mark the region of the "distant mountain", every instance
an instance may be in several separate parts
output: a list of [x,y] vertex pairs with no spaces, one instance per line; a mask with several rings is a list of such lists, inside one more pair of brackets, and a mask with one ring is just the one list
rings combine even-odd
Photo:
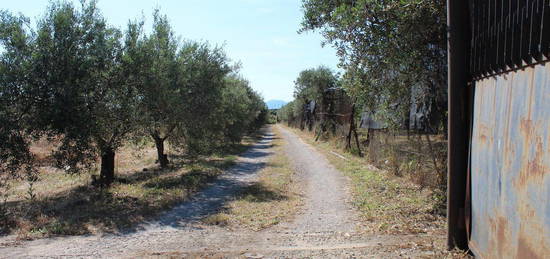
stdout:
[[266,102],[268,109],[278,109],[288,103],[282,100],[270,100]]

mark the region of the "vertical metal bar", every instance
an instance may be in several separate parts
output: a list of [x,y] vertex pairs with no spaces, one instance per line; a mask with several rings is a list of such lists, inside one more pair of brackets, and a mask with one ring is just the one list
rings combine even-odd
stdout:
[[539,34],[538,26],[540,26],[540,17],[538,13],[539,0],[534,0],[531,2],[530,11],[531,15],[530,28],[529,47],[528,51],[528,55],[532,58],[533,62],[537,62],[534,60],[539,60],[537,48],[538,44],[537,42],[540,37]]
[[482,1],[482,14],[481,18],[478,22],[482,23],[482,28],[480,32],[482,36],[481,38],[482,44],[482,50],[480,54],[482,54],[481,71],[484,77],[488,75],[488,45],[490,41],[489,36],[488,38],[489,32],[489,28],[488,24],[489,16],[489,2],[487,1]]
[[531,25],[531,19],[532,19],[530,11],[531,1],[533,0],[525,0],[522,7],[521,12],[521,25],[522,29],[521,46],[521,57],[522,63],[519,65],[532,64],[531,59],[529,56],[529,49]]
[[546,58],[550,58],[550,0],[544,0],[543,6],[542,9],[541,32],[541,52]]
[[489,22],[491,46],[490,51],[491,55],[490,56],[490,73],[494,73],[498,72],[497,60],[498,44],[498,28],[497,15],[498,7],[497,2],[501,1],[499,0],[493,0],[493,4],[491,6],[490,10],[491,14]]
[[499,46],[499,23],[501,3],[502,0],[495,0],[495,2],[493,6],[493,16],[492,23],[493,45],[493,55],[492,60],[493,68],[493,72],[499,72],[498,60]]
[[544,23],[543,16],[544,4],[544,0],[539,0],[535,1],[537,2],[535,7],[536,11],[535,10],[536,16],[536,24],[538,27],[533,28],[533,33],[534,33],[532,45],[534,55],[536,60],[540,62],[541,60],[542,62],[542,31],[544,26],[543,21]]
[[469,137],[470,114],[469,110],[468,85],[471,79],[469,72],[469,55],[470,29],[468,1],[460,0],[447,0],[448,46],[448,110],[449,114],[448,123],[448,191],[447,206],[448,234],[447,244],[449,249],[456,248],[467,249],[468,243],[464,213],[466,190]]
[[519,0],[511,0],[510,13],[510,31],[511,35],[510,40],[510,58],[508,64],[510,69],[511,69],[515,68],[514,63],[515,56],[516,42],[516,38],[518,37],[516,33],[516,21],[517,5],[517,1]]
[[513,23],[512,23],[514,35],[513,40],[514,38],[514,43],[512,46],[512,56],[513,68],[517,68],[521,66],[521,51],[520,53],[521,45],[521,7],[524,0],[516,0],[512,1],[515,2],[515,6],[513,9]]
[[[472,8],[473,17],[473,21],[475,26],[472,27],[472,37],[474,51],[471,54],[471,58],[473,62],[471,69],[472,74],[479,75],[481,64],[481,42],[482,42],[479,31],[480,31],[480,23],[475,21],[480,21],[480,9],[476,8]],[[479,3],[479,0],[471,0],[471,7],[477,7]]]
[[476,49],[475,57],[476,61],[475,74],[477,75],[481,74],[483,51],[483,39],[481,31],[482,31],[482,14],[483,10],[481,7],[480,1],[476,0],[475,2],[474,0],[474,10],[476,14],[475,27]]
[[501,26],[502,30],[501,32],[503,37],[503,41],[502,43],[503,45],[501,57],[502,59],[500,63],[501,68],[506,71],[506,64],[508,53],[507,49],[508,47],[509,38],[508,31],[508,23],[509,15],[508,17],[510,2],[510,0],[503,0],[502,8],[502,15],[501,20],[502,24]]
[[[470,54],[471,52],[470,59],[470,73],[472,74],[476,74],[477,70],[476,71],[477,63],[477,47],[478,41],[476,35],[477,37],[477,30],[475,26],[472,26],[470,38]],[[472,22],[477,20],[477,14],[474,8],[471,8],[472,12],[470,12],[470,19]],[[469,0],[470,7],[475,6],[476,2],[476,0]]]
[[524,1],[520,1],[520,5],[518,15],[519,18],[518,23],[520,33],[519,36],[519,46],[518,59],[516,65],[519,67],[523,66],[523,62],[524,54],[523,52],[525,43],[525,25],[524,27],[526,17],[525,16],[525,9],[526,1],[529,1],[527,0],[522,0]]
[[498,0],[497,3],[497,19],[495,20],[497,44],[495,61],[497,69],[497,72],[501,72],[503,70],[504,58],[503,60],[504,52],[504,43],[505,39],[504,26],[504,13],[505,1],[503,0]]
[[507,4],[506,25],[505,23],[506,29],[506,39],[505,58],[506,70],[512,68],[511,64],[512,56],[513,34],[513,22],[512,15],[513,9],[512,0],[508,0]]

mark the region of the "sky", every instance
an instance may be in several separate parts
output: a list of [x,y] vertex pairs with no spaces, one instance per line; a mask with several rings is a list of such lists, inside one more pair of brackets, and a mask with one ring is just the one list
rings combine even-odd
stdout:
[[[162,13],[167,15],[176,34],[185,40],[207,41],[215,45],[223,45],[230,59],[234,62],[240,62],[242,66],[241,73],[266,100],[277,99],[288,101],[292,100],[294,81],[301,70],[324,65],[337,71],[338,58],[334,49],[329,46],[321,47],[322,37],[318,32],[297,33],[302,19],[301,0],[98,0],[98,6],[110,24],[122,29],[126,28],[128,21],[145,16],[147,29],[151,27],[153,9],[159,7]],[[34,26],[37,19],[42,16],[50,1],[44,0],[0,0],[0,8],[29,17]]]

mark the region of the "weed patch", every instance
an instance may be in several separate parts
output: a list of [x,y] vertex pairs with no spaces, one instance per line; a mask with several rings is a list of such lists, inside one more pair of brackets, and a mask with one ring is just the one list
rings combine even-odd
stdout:
[[275,137],[272,143],[274,155],[270,157],[269,161],[259,174],[259,178],[258,182],[244,188],[236,195],[235,199],[228,203],[222,211],[218,213],[205,218],[202,222],[209,224],[233,227],[242,227],[254,230],[260,230],[276,224],[292,216],[300,204],[299,196],[297,193],[297,187],[293,179],[294,172],[283,150],[284,144],[282,140]]

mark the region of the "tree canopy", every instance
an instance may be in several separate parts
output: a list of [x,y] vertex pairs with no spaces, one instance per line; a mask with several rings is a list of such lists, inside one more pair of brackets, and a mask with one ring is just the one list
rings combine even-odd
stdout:
[[124,32],[108,24],[94,1],[82,1],[79,7],[67,2],[52,2],[34,30],[27,18],[0,11],[0,167],[2,175],[15,174],[23,170],[32,171],[33,156],[28,147],[37,138],[46,137],[60,142],[54,152],[58,167],[72,173],[91,170],[97,159],[101,160],[99,183],[109,185],[114,179],[115,154],[120,147],[133,138],[152,138],[155,142],[161,167],[169,166],[164,150],[164,142],[168,140],[183,147],[184,152],[195,154],[209,153],[229,142],[239,141],[244,134],[256,129],[265,122],[267,110],[260,95],[254,92],[247,81],[238,76],[238,66],[232,65],[223,48],[211,45],[206,42],[181,41],[174,33],[166,16],[155,9],[151,33],[147,34],[143,30],[144,22],[139,20],[131,21]]
[[384,110],[394,117],[402,118],[408,112],[411,101],[421,103],[432,107],[432,117],[440,117],[446,113],[446,40],[445,13],[445,2],[433,0],[426,1],[408,0],[404,1],[388,0],[341,0],[337,1],[303,0],[303,18],[301,32],[319,30],[328,44],[334,45],[340,58],[340,65],[345,71],[343,78],[343,85],[351,96],[370,110]]

